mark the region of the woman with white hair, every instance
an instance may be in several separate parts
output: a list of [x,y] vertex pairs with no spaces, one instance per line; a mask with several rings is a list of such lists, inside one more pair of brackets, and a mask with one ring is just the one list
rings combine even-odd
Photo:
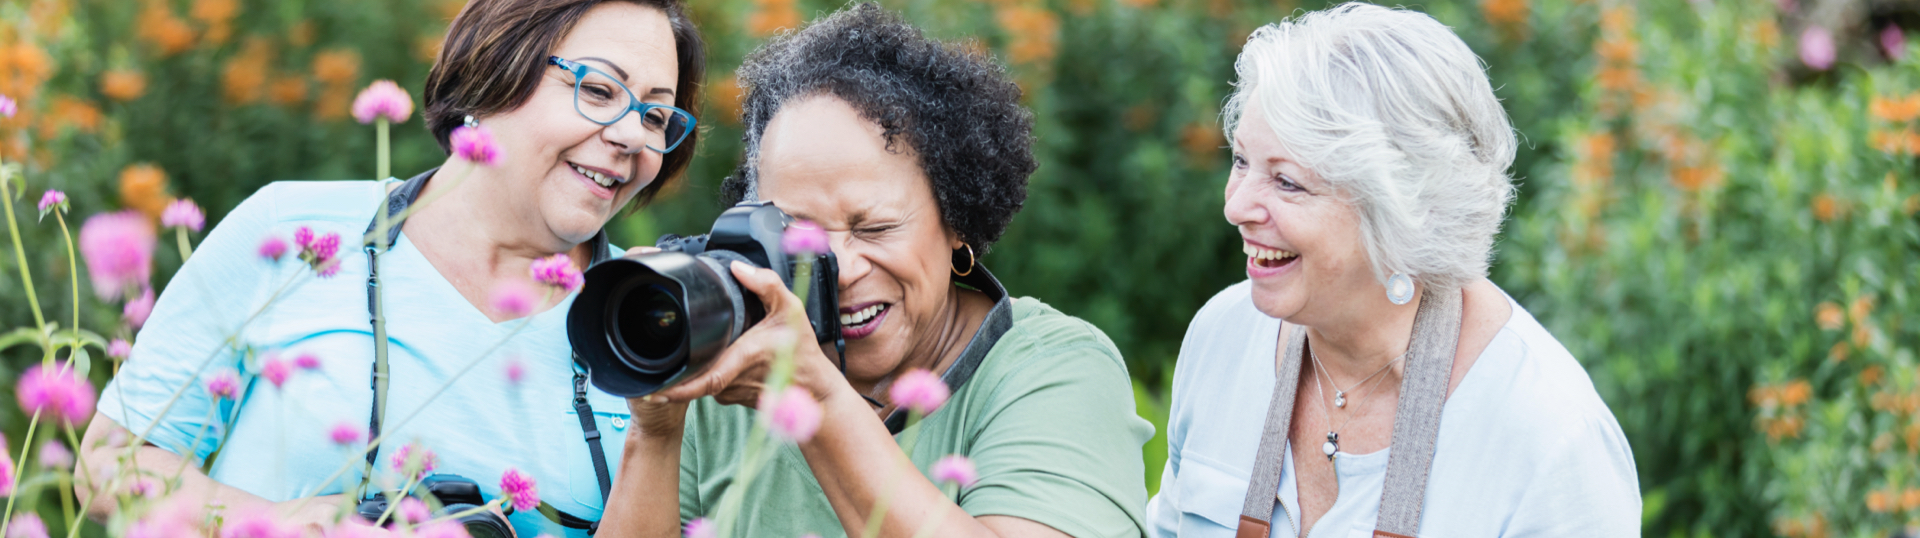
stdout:
[[1148,515],[1155,536],[1637,536],[1641,505],[1628,441],[1578,362],[1529,313],[1486,278],[1492,244],[1514,187],[1506,171],[1515,155],[1515,134],[1475,55],[1449,29],[1422,13],[1347,3],[1255,31],[1235,65],[1239,82],[1223,114],[1234,154],[1223,213],[1243,237],[1249,279],[1216,295],[1193,320],[1181,349],[1168,425],[1169,458]]

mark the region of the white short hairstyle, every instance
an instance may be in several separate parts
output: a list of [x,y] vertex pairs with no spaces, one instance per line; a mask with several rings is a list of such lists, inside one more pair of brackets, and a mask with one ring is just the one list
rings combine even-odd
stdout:
[[1515,187],[1507,172],[1516,152],[1516,139],[1509,118],[1493,92],[1480,60],[1449,28],[1423,13],[1359,3],[1349,3],[1262,27],[1252,34],[1237,61],[1235,90],[1223,110],[1225,133],[1231,138],[1249,104],[1258,103],[1263,118],[1296,161],[1333,186],[1357,209],[1364,243],[1376,278],[1382,282],[1392,273],[1405,273],[1430,287],[1459,288],[1487,274],[1493,242]]

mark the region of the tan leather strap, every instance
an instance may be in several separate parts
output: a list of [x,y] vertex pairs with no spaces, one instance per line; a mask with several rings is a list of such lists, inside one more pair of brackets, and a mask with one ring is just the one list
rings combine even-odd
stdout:
[[[1460,289],[1437,292],[1428,288],[1417,311],[1405,366],[1399,403],[1396,410],[1390,455],[1375,534],[1391,538],[1412,538],[1417,532],[1442,411],[1462,323],[1462,298]],[[1289,436],[1293,408],[1304,362],[1306,339],[1305,330],[1295,330],[1287,339],[1243,508],[1235,538],[1259,538],[1271,535],[1271,519]]]

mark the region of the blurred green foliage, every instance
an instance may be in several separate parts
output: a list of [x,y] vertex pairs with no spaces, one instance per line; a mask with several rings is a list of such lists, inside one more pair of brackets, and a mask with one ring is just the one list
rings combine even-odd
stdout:
[[[1805,18],[1767,2],[1437,0],[1412,6],[1450,25],[1480,54],[1524,141],[1513,172],[1523,187],[1501,242],[1493,278],[1547,325],[1583,362],[1632,441],[1647,507],[1645,531],[1655,535],[1879,536],[1920,519],[1920,394],[1915,348],[1920,335],[1920,227],[1914,161],[1920,65],[1884,62],[1869,43],[1885,16],[1841,28],[1842,63],[1827,72],[1801,66],[1794,49]],[[1168,380],[1188,318],[1216,291],[1243,278],[1236,232],[1219,216],[1227,159],[1217,117],[1239,45],[1256,26],[1324,2],[1229,0],[883,0],[940,37],[989,50],[1009,65],[1035,113],[1040,163],[1025,210],[993,252],[983,258],[1016,294],[1037,296],[1104,329],[1128,355],[1141,414],[1164,426]],[[21,99],[21,115],[0,122],[0,158],[26,164],[27,205],[48,187],[69,192],[78,216],[124,207],[157,209],[170,196],[193,197],[214,221],[261,185],[273,180],[363,178],[373,175],[373,131],[345,118],[351,94],[375,78],[393,79],[418,96],[433,50],[460,0],[5,0],[0,8],[0,92]],[[741,154],[731,69],[768,34],[841,5],[828,0],[700,0],[691,5],[712,52],[702,154],[685,179],[654,204],[611,224],[618,244],[647,244],[661,232],[703,232],[719,209],[715,187]],[[23,217],[27,262],[51,318],[71,320],[59,230]],[[416,119],[396,129],[394,169],[403,178],[444,159]],[[0,328],[31,325],[12,256],[0,257]],[[88,296],[83,326],[118,327],[117,308]],[[1150,489],[1165,455],[1163,436],[1147,449]],[[162,285],[180,260],[163,247],[155,282]],[[31,358],[10,351],[0,373],[10,380]],[[0,426],[17,437],[26,420],[8,405]]]

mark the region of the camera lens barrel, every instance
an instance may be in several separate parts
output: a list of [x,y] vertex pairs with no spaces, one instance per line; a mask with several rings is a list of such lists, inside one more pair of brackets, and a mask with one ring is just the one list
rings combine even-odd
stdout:
[[569,314],[568,333],[578,359],[586,365],[597,388],[617,396],[634,397],[652,393],[687,375],[697,375],[729,343],[760,317],[748,300],[725,264],[739,256],[723,251],[696,256],[680,252],[659,252],[618,258],[595,265],[586,273],[586,283]]

